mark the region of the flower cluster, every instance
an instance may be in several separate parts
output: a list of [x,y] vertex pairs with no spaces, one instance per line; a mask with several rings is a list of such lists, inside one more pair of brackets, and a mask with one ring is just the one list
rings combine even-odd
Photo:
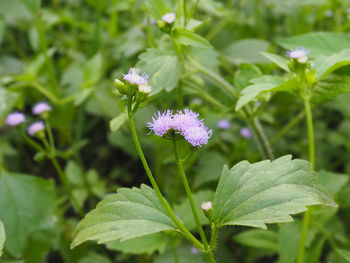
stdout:
[[309,52],[308,50],[302,47],[294,50],[289,50],[287,53],[288,57],[294,59],[296,59],[298,62],[303,64],[307,62],[308,58],[307,55]]
[[204,125],[203,121],[198,119],[199,114],[187,109],[182,111],[178,111],[174,114],[171,110],[167,110],[163,113],[159,112],[152,117],[152,122],[148,122],[147,125],[150,130],[154,132],[154,134],[161,137],[168,133],[168,132],[173,131],[177,134],[180,134],[189,143],[194,146],[201,146],[208,143],[208,141],[212,134],[212,130],[210,130]]
[[[17,126],[25,122],[26,118],[25,114],[24,114],[20,112],[15,112],[8,114],[5,121],[8,126],[13,126],[11,127]],[[38,102],[32,109],[32,113],[35,115],[39,115],[44,118],[48,117],[47,116],[46,114],[52,110],[51,106],[48,103],[44,102]],[[34,136],[41,131],[45,130],[45,124],[41,121],[37,121],[28,126],[27,131],[29,135]]]

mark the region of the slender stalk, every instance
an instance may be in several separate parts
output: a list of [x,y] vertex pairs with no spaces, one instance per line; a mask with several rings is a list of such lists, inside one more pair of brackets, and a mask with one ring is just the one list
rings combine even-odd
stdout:
[[[307,127],[308,131],[309,149],[309,159],[311,163],[311,169],[315,171],[315,147],[314,134],[313,121],[310,103],[309,99],[305,99],[304,102],[304,106],[306,117]],[[306,240],[308,235],[309,225],[311,216],[311,212],[310,207],[305,213],[303,219],[302,229],[301,234],[299,245],[297,263],[304,263],[305,247]]]
[[55,157],[50,158],[50,159],[58,174],[70,198],[74,207],[81,216],[85,215],[84,214],[83,210],[79,204],[73,193],[72,189],[71,189],[69,181],[66,175],[63,171],[56,159]]
[[188,26],[187,25],[187,0],[183,0],[183,6],[184,20],[184,27]]
[[140,143],[138,137],[134,120],[134,116],[131,110],[130,100],[128,104],[129,124],[132,136],[136,149],[144,168],[147,175],[155,192],[163,207],[167,211],[168,215],[180,230],[185,237],[196,247],[201,250],[203,250],[203,246],[200,241],[194,237],[176,216],[174,212],[168,203],[163,196],[154,178],[146,160]]
[[207,256],[208,262],[215,262],[212,252],[209,248],[207,239],[206,237],[200,221],[198,212],[195,205],[190,187],[186,176],[184,170],[182,163],[182,159],[181,159],[179,146],[177,140],[173,140],[173,146],[177,165],[178,169],[178,173],[182,180],[186,193],[188,199],[191,207],[192,213],[196,223],[198,231],[205,249],[207,252]]

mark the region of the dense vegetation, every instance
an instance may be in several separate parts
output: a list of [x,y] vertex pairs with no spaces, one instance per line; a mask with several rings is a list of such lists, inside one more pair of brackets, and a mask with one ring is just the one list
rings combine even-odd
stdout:
[[207,262],[230,263],[276,262],[281,263],[350,263],[350,183],[349,178],[350,164],[350,33],[350,0],[17,0],[0,0],[0,263],[34,263],[43,262],[102,263],[117,262],[194,263]]

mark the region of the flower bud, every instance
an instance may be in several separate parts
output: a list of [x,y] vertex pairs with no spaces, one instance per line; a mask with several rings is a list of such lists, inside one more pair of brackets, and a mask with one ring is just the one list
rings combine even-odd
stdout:
[[212,202],[210,201],[206,201],[208,202],[203,202],[201,205],[201,207],[206,217],[211,221],[213,215]]
[[127,94],[128,88],[125,84],[125,83],[119,80],[120,79],[116,79],[115,78],[114,83],[117,88],[119,92],[119,93],[124,95]]
[[152,90],[152,88],[148,85],[140,85],[138,88],[138,90],[140,93],[148,95]]

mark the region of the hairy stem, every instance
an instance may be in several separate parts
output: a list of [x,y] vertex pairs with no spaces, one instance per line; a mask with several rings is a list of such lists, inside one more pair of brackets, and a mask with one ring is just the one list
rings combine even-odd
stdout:
[[129,120],[129,124],[132,136],[136,149],[144,168],[147,175],[156,194],[162,205],[167,212],[169,216],[175,224],[180,230],[183,235],[196,247],[201,250],[203,250],[203,246],[189,231],[176,216],[174,212],[168,203],[163,196],[154,178],[146,160],[139,140],[137,133],[133,114],[131,110],[130,111],[131,106],[129,101],[128,112]]
[[182,180],[186,193],[189,202],[191,207],[192,213],[196,223],[198,231],[200,235],[203,245],[204,243],[204,248],[207,252],[207,256],[208,262],[215,262],[212,252],[208,246],[208,242],[203,229],[200,221],[198,212],[195,205],[190,187],[183,167],[178,142],[177,140],[173,140],[173,146],[177,165],[178,169],[178,173]]
[[[304,102],[304,106],[306,118],[308,134],[309,148],[309,159],[311,163],[311,169],[315,171],[315,149],[314,132],[312,114],[309,99],[305,99]],[[308,235],[309,225],[311,216],[311,212],[310,207],[305,213],[303,219],[302,227],[299,245],[297,263],[304,263],[305,247],[306,240]]]

